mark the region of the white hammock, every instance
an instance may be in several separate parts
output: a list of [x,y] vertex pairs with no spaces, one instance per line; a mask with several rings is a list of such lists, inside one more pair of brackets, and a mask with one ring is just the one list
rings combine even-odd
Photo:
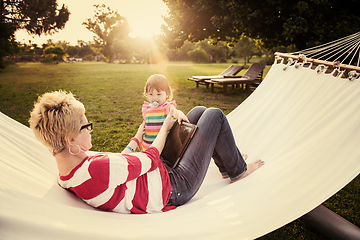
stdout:
[[249,155],[249,162],[259,159],[265,160],[265,165],[247,178],[232,184],[222,179],[216,168],[212,163],[202,187],[193,200],[175,210],[164,213],[143,215],[127,215],[96,210],[77,199],[73,195],[59,187],[56,182],[57,172],[55,160],[42,145],[36,141],[30,129],[0,113],[0,239],[157,239],[253,239],[266,234],[296,219],[321,204],[357,176],[360,171],[360,81],[337,77],[303,67],[288,66],[284,72],[285,64],[277,62],[273,66],[262,83],[249,98],[228,115],[232,127],[240,150]]

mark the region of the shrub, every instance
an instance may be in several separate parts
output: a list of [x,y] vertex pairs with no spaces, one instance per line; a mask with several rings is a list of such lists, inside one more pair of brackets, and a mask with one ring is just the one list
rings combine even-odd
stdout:
[[190,57],[193,62],[202,63],[209,62],[209,55],[205,50],[198,48],[195,49],[188,52],[188,56]]
[[62,61],[66,53],[65,52],[62,47],[58,46],[49,46],[44,50],[45,58],[44,62],[53,62]]

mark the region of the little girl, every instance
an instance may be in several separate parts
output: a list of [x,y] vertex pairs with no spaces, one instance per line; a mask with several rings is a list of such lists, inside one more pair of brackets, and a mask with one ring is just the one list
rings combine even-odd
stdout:
[[165,119],[170,111],[173,110],[173,115],[179,122],[179,123],[183,120],[188,122],[189,121],[185,114],[181,111],[176,109],[176,105],[175,101],[171,101],[172,99],[172,90],[168,82],[167,78],[163,75],[155,74],[149,77],[144,88],[144,95],[148,100],[150,102],[144,102],[142,108],[142,112],[145,123],[145,132],[141,143],[138,147],[142,150],[146,150],[152,143],[155,139]]

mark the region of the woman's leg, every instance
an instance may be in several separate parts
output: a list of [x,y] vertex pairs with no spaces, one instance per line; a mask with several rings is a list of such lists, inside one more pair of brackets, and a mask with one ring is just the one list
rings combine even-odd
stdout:
[[174,169],[169,168],[169,173],[172,184],[172,194],[170,204],[178,206],[183,204],[190,200],[196,193],[200,187],[206,174],[211,158],[216,150],[215,158],[217,162],[221,164],[229,175],[232,180],[239,178],[246,172],[247,167],[237,147],[230,127],[226,117],[220,109],[214,108],[207,109],[203,107],[196,107],[187,114],[190,122],[197,124],[198,129],[192,141],[178,166]]
[[[213,110],[209,109],[211,111],[215,111],[215,115],[218,113],[221,118],[225,122],[218,122],[218,124],[223,124],[222,130],[218,137],[217,143],[213,152],[212,157],[215,163],[218,167],[221,173],[227,175],[231,177],[232,175],[232,180],[235,180],[240,177],[238,172],[242,172],[243,166],[239,168],[237,159],[241,158],[241,162],[245,163],[244,162],[243,155],[241,155],[236,145],[233,135],[232,131],[226,117],[220,109],[213,108]],[[188,113],[189,121],[197,125],[199,119],[203,112],[207,109],[204,107],[197,107],[193,109]],[[212,135],[212,130],[208,132]]]
[[191,124],[192,123],[196,125],[198,124],[198,120],[199,120],[203,113],[203,112],[207,110],[207,108],[203,106],[199,106],[195,107],[188,112],[187,116]]

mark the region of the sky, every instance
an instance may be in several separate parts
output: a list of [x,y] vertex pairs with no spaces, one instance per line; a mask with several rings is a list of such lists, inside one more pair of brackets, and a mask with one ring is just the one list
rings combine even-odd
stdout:
[[60,41],[65,41],[70,42],[71,45],[76,45],[78,40],[92,41],[94,34],[88,30],[82,24],[86,19],[94,17],[94,4],[104,4],[113,10],[117,10],[119,14],[127,19],[130,26],[133,30],[132,36],[136,36],[149,37],[154,34],[161,34],[160,26],[164,23],[162,16],[167,15],[168,8],[162,0],[57,0],[60,9],[63,3],[67,6],[71,14],[67,23],[66,24],[64,29],[52,35],[42,35],[41,37],[31,36],[24,30],[19,30],[14,34],[17,41],[28,44],[30,39],[32,43],[40,45],[49,39],[53,39],[54,42]]

